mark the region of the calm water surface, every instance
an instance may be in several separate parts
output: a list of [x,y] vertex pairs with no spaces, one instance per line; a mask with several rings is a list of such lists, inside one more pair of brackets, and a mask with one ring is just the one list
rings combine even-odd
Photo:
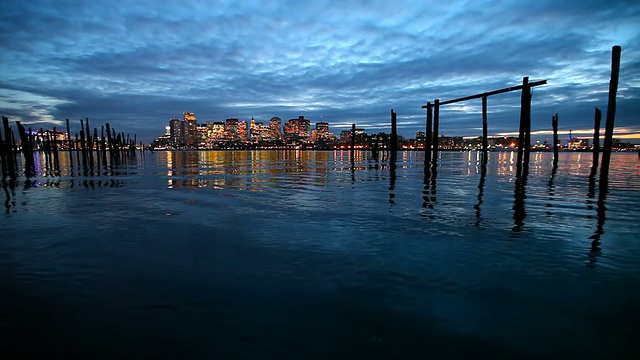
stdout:
[[0,329],[3,348],[11,357],[60,358],[79,355],[88,358],[323,358],[346,357],[379,358],[640,358],[640,236],[640,162],[636,153],[613,153],[608,189],[589,181],[590,153],[561,153],[556,174],[552,172],[552,153],[532,153],[524,194],[515,193],[516,155],[510,152],[491,152],[485,177],[476,152],[441,153],[436,178],[425,176],[422,153],[400,153],[395,172],[386,162],[374,163],[366,153],[357,153],[353,169],[347,152],[257,151],[148,152],[117,166],[84,171],[63,152],[59,169],[50,169],[43,155],[37,156],[37,177],[3,179],[4,213],[0,215]]

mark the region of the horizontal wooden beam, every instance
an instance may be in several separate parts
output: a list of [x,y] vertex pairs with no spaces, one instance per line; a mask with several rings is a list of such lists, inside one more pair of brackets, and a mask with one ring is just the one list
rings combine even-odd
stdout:
[[[520,90],[523,88],[523,85],[520,85],[501,89],[483,93],[473,95],[459,98],[445,101],[441,101],[439,104],[440,106],[453,103],[465,101],[473,99],[481,98],[513,91]],[[526,86],[532,87],[546,84],[548,80],[543,80],[535,82],[530,83]],[[429,106],[434,106],[434,104],[428,104],[421,107],[426,108]]]

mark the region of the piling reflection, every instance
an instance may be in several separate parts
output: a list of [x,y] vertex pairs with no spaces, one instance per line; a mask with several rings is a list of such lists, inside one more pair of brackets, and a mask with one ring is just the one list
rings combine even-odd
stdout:
[[475,206],[474,206],[476,218],[475,226],[479,227],[482,221],[481,206],[483,202],[484,188],[486,179],[487,171],[488,153],[484,150],[482,154],[482,159],[480,164],[481,168],[480,171],[481,175],[478,187],[479,190],[477,198],[477,202]]
[[396,172],[396,163],[394,158],[392,156],[392,159],[389,165],[390,178],[389,193],[389,202],[390,206],[394,205],[395,203],[395,194]]
[[14,212],[16,208],[16,193],[15,195],[16,179],[14,178],[7,178],[3,177],[2,181],[2,185],[5,196],[5,200],[4,205],[6,213]]
[[513,207],[514,213],[513,217],[514,221],[514,225],[512,229],[514,232],[518,232],[522,230],[526,216],[525,202],[526,196],[526,187],[529,170],[528,154],[524,154],[524,160],[521,165],[519,162],[517,165],[517,169],[514,193],[514,203]]
[[587,266],[594,268],[596,267],[597,258],[600,256],[602,251],[601,246],[601,236],[605,233],[604,228],[606,217],[606,197],[608,190],[608,180],[606,177],[599,185],[599,193],[596,208],[597,219],[595,232],[588,238],[592,240],[588,256],[589,261]]
[[[549,194],[548,200],[549,202],[545,204],[545,207],[549,208],[553,207],[552,202],[554,200],[555,194],[555,189],[554,182],[557,171],[557,158],[554,154],[553,162],[552,171],[548,181],[547,187],[548,189],[548,196]],[[546,211],[546,214],[548,217],[551,216],[551,211]]]
[[437,172],[438,174],[437,164],[433,158],[430,163],[425,159],[424,175],[423,184],[423,199],[422,208],[433,209],[435,205],[436,201],[437,183]]

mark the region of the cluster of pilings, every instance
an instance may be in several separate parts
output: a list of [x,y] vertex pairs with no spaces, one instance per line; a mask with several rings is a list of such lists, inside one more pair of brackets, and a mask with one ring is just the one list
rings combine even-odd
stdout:
[[[18,163],[17,155],[21,153],[24,157],[24,173],[27,178],[34,176],[36,171],[34,159],[36,152],[43,154],[46,172],[56,176],[60,174],[59,151],[64,150],[69,152],[70,169],[74,169],[74,154],[76,163],[88,174],[93,174],[94,169],[117,165],[124,160],[136,157],[136,135],[131,138],[128,134],[116,132],[108,123],[101,127],[100,137],[98,134],[98,129],[94,127],[92,135],[89,119],[80,120],[80,132],[75,134],[75,139],[72,139],[69,119],[66,119],[66,140],[57,139],[58,130],[54,126],[53,131],[44,131],[42,127],[34,132],[31,127],[27,128],[17,120],[16,124],[20,141],[18,145],[8,117],[2,116],[3,129],[0,133],[0,161],[2,165],[2,177],[15,176],[18,171]],[[141,143],[139,147],[142,152],[143,148]]]

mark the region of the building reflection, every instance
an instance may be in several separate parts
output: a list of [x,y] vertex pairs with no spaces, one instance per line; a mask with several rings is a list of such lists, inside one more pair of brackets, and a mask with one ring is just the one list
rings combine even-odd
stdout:
[[[335,162],[331,164],[331,152],[323,151],[277,150],[254,150],[252,151],[230,151],[166,152],[166,164],[168,180],[168,187],[195,187],[219,189],[237,189],[255,191],[259,191],[267,187],[278,187],[283,184],[326,184],[328,180],[326,174],[340,165]],[[287,173],[301,173],[299,177]]]

